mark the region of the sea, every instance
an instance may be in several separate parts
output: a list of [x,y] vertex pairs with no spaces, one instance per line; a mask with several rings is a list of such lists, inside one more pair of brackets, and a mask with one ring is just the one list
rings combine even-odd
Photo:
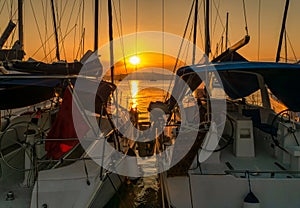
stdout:
[[[174,83],[170,80],[124,80],[116,83],[117,87],[118,96],[117,100],[122,107],[129,110],[133,107],[137,109],[139,122],[148,122],[150,115],[148,111],[148,107],[151,101],[165,101],[166,97],[171,90]],[[159,176],[156,174],[155,165],[156,161],[146,160],[148,164],[144,165],[148,172],[152,171],[154,175],[146,177],[142,177],[134,181],[126,180],[119,190],[106,206],[106,208],[129,208],[133,207],[140,208],[156,208],[161,207],[161,196]],[[144,161],[138,158],[139,163]]]

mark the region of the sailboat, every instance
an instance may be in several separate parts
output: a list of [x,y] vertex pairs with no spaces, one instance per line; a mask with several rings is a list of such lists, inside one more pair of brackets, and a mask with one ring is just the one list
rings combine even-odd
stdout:
[[[89,124],[86,120],[87,112],[95,111],[97,120],[105,140],[116,135],[115,129],[107,113],[105,104],[115,89],[115,85],[104,81],[98,82],[97,77],[86,77],[74,75],[66,71],[59,72],[59,67],[44,73],[35,74],[33,70],[18,74],[0,75],[0,94],[2,98],[0,109],[10,111],[11,109],[22,108],[22,112],[16,115],[9,114],[1,120],[0,127],[0,193],[5,197],[0,200],[0,207],[104,207],[111,197],[115,194],[125,178],[103,168],[90,158],[88,151],[84,149],[79,141],[80,139],[74,127],[72,115],[72,100],[76,100],[77,108],[83,108],[82,121],[83,130],[90,128]],[[96,109],[90,109],[79,101],[74,94],[73,87],[75,80],[86,79],[86,83],[97,86],[97,92],[94,98]],[[92,152],[99,141],[95,141],[87,148]],[[98,72],[102,66],[97,57]],[[81,89],[86,97],[93,96]],[[63,99],[59,98],[57,94],[63,95]],[[98,14],[98,5],[94,13]],[[94,17],[98,20],[98,15]]]
[[[179,98],[189,91],[205,90],[200,97],[196,97],[198,101],[197,110],[192,115],[200,115],[200,124],[195,127],[196,121],[193,117],[179,119],[182,112],[188,115],[189,109],[182,106],[183,99],[176,100],[172,97],[164,103],[171,113],[168,126],[174,130],[170,131],[179,133],[167,135],[175,140],[174,148],[170,155],[171,168],[163,174],[162,188],[164,196],[170,207],[300,207],[299,195],[300,189],[300,124],[296,113],[300,111],[299,89],[298,80],[300,73],[300,64],[253,62],[247,61],[236,52],[238,47],[234,46],[216,58],[213,63],[197,64],[180,68],[176,74],[187,84],[189,89],[183,88],[179,81],[175,82],[173,94]],[[270,92],[280,100],[286,108],[276,111],[271,107]],[[188,153],[178,161],[175,155],[180,155],[188,149]],[[195,141],[187,142],[191,135],[195,135]],[[260,101],[256,103],[251,102],[251,98],[255,97]],[[209,0],[205,3],[208,10]],[[201,83],[205,83],[205,88],[201,87]],[[208,56],[209,48],[205,49]],[[239,60],[234,62],[234,56]],[[248,42],[246,37],[243,42]],[[183,135],[179,136],[182,130]]]
[[3,46],[12,32],[16,25],[13,21],[10,20],[6,28],[0,38],[0,61],[23,60],[25,53],[23,49],[23,13],[22,15],[23,2],[24,1],[20,0],[18,2],[18,18],[19,36],[19,40],[17,40],[14,44],[11,49],[2,49]]
[[[68,62],[60,60],[59,41],[56,20],[54,4],[53,0],[51,2],[52,15],[54,30],[56,46],[56,54],[57,62],[50,63],[46,63],[32,59],[30,59],[27,61],[21,61],[21,58],[14,60],[9,59],[9,60],[4,62],[4,67],[9,71],[15,71],[29,73],[37,74],[54,75],[54,74],[67,75],[78,74],[80,71],[84,61],[93,53],[91,51],[87,51],[84,55],[80,61]],[[19,33],[19,42],[23,48],[21,39],[23,39],[23,26],[22,18],[19,18]],[[4,37],[0,39],[0,40],[6,38],[8,33],[12,30],[11,22],[7,28],[7,30],[3,34]],[[19,17],[22,17],[22,1],[20,1],[18,5]]]

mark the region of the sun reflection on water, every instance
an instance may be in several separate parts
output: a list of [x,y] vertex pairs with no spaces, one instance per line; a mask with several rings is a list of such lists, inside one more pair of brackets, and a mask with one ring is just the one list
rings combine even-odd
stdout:
[[138,104],[137,100],[137,96],[139,89],[139,81],[137,80],[131,80],[130,83],[131,99],[132,103],[131,107],[133,108],[137,108]]

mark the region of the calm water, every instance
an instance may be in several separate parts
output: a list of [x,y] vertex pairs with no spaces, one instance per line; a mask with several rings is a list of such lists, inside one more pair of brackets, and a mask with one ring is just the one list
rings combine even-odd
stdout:
[[[151,101],[164,101],[166,94],[167,96],[166,90],[167,91],[169,87],[170,81],[162,80],[153,81],[139,80],[130,80],[125,82],[119,83],[118,88],[118,101],[121,106],[129,110],[132,107],[137,107],[139,114],[139,121],[149,121],[149,114],[147,110],[148,106]],[[160,207],[161,201],[161,195],[158,175],[152,175],[154,176],[144,177],[139,179],[135,182],[127,181],[120,189],[119,194],[115,195],[106,207],[109,208],[113,207],[114,208],[136,207],[141,208],[153,208]],[[148,171],[155,171],[156,161],[150,161],[145,166]],[[142,159],[138,158],[138,163],[145,163]]]

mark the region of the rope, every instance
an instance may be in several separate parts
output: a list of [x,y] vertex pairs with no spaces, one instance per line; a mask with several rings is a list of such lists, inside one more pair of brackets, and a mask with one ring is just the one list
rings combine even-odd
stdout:
[[246,35],[248,35],[248,31],[247,20],[246,14],[245,1],[243,0],[243,9],[244,15],[245,27]]

